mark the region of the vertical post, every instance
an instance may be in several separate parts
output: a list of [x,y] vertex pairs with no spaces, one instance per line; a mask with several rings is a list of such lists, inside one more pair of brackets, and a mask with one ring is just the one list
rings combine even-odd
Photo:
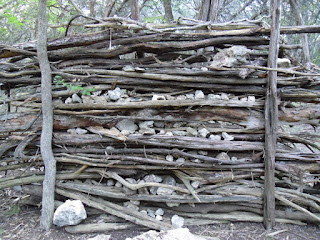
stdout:
[[[278,111],[277,94],[277,71],[269,71],[267,84],[265,106],[265,157],[264,161],[265,165],[264,194],[264,224],[266,229],[269,230],[273,228],[275,221],[275,189],[274,191],[275,183],[274,177],[275,167],[275,159],[277,136]],[[270,68],[277,68],[278,48],[278,44],[280,32],[280,0],[271,0],[270,5],[271,15],[272,19],[271,26],[271,32],[269,49],[268,66]]]

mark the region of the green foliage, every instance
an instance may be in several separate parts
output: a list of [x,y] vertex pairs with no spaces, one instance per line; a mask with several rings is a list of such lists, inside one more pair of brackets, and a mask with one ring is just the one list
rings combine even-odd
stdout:
[[[85,95],[90,96],[91,94],[91,92],[95,91],[95,89],[94,87],[90,88],[86,88],[79,85],[74,84],[65,82],[65,80],[60,76],[55,76],[53,82],[57,87],[60,86],[66,87],[68,89],[72,91],[81,92],[82,95]],[[74,79],[75,82],[78,80]]]
[[4,16],[6,16],[7,20],[7,23],[10,24],[14,25],[14,26],[20,30],[21,30],[21,27],[19,26],[23,26],[23,23],[22,23],[18,20],[16,16],[15,16],[11,13],[5,13]]

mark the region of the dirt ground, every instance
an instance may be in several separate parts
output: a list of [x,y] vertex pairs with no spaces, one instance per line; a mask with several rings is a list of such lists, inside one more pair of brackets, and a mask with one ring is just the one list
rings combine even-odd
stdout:
[[[90,234],[72,234],[68,233],[62,228],[55,227],[48,232],[41,230],[39,226],[40,218],[40,209],[36,207],[20,206],[16,203],[16,196],[10,196],[4,191],[0,191],[0,240],[40,240],[44,239],[49,240],[86,240],[99,234],[104,234],[111,235],[111,240],[124,240],[128,237],[133,237],[143,232],[142,229],[133,229],[114,232],[109,232]],[[237,222],[237,223],[196,226],[189,228],[191,232],[199,235],[211,237],[222,240],[258,240],[262,239],[289,240],[298,240],[302,239],[311,240],[320,240],[320,227],[314,225],[300,226],[288,224],[277,224],[275,228],[270,232],[266,232],[262,224],[260,223]],[[275,236],[268,236],[267,233],[275,233]]]

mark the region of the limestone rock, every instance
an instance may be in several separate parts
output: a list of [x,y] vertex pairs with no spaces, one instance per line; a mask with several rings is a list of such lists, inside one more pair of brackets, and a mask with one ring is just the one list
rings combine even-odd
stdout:
[[99,234],[101,235],[98,235],[92,238],[86,239],[89,240],[110,240],[111,236],[112,235]]
[[290,68],[291,62],[289,59],[285,58],[278,58],[277,61],[277,67],[280,68]]
[[163,216],[164,214],[164,210],[162,208],[158,208],[155,212],[155,215],[158,215]]
[[224,67],[235,67],[242,64],[246,63],[248,54],[251,52],[247,47],[243,46],[232,46],[232,47],[224,49],[217,53],[213,58],[213,60],[209,68],[213,70],[218,69],[220,69]]
[[230,141],[234,140],[234,137],[225,132],[222,132],[222,136],[225,141]]
[[177,215],[173,215],[171,219],[172,226],[176,228],[181,228],[184,224],[184,218]]
[[[157,190],[157,195],[172,195],[174,191],[175,190],[163,187],[159,187]],[[162,183],[165,184],[174,186],[176,185],[176,181],[173,177],[169,176],[166,176],[163,181]]]
[[165,96],[161,95],[155,95],[157,94],[153,95],[152,100],[152,101],[165,100],[166,100]]
[[72,102],[75,103],[82,103],[82,99],[76,94],[74,93],[72,96]]
[[195,97],[193,98],[198,99],[204,99],[205,97],[204,93],[200,90],[196,90],[195,93]]
[[197,130],[193,128],[189,127],[188,126],[187,131],[188,135],[193,136],[197,136],[198,134]]
[[87,218],[86,210],[85,209],[81,201],[79,200],[67,200],[66,202],[57,208],[54,214],[53,220],[53,224],[62,227],[62,226],[75,225],[79,223],[83,220]]
[[109,90],[108,93],[108,94],[111,100],[115,101],[119,99],[120,99],[122,92],[120,88],[118,87],[113,90]]
[[172,162],[173,162],[174,159],[172,155],[167,155],[166,158],[167,161]]
[[139,127],[140,129],[145,128],[149,128],[153,127],[154,123],[154,121],[143,121],[139,123]]
[[138,127],[132,120],[126,119],[125,119],[121,120],[121,121],[117,123],[116,127],[121,131],[125,130],[126,131],[127,131],[132,134],[133,133],[138,129]]
[[220,153],[216,156],[217,159],[222,160],[228,160],[229,162],[230,158],[227,153],[223,152],[222,152]]
[[76,134],[81,135],[86,134],[88,131],[84,129],[77,127],[75,130]]
[[65,104],[70,104],[74,101],[71,100],[73,99],[69,97],[65,100]]
[[205,128],[203,128],[198,131],[198,132],[200,136],[206,138],[207,136],[210,132],[211,131],[209,131]]
[[[126,240],[206,240],[205,238],[198,236],[194,235],[186,228],[180,228],[176,229],[165,231],[158,232],[154,230],[151,230],[133,238],[126,238]],[[215,240],[219,240],[220,239],[214,238]]]

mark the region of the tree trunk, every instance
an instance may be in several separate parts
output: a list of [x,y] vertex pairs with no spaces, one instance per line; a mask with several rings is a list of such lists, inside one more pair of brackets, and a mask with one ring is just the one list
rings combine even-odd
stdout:
[[47,54],[47,14],[46,12],[47,0],[39,0],[38,15],[38,40],[37,51],[41,72],[41,86],[42,108],[42,115],[43,119],[40,145],[41,153],[45,167],[45,178],[43,184],[42,209],[41,222],[41,227],[48,231],[51,228],[54,211],[54,193],[56,173],[56,162],[53,155],[52,148],[53,117],[52,96],[51,90],[52,86],[51,79],[51,71]]
[[90,8],[90,15],[91,17],[95,17],[95,8],[94,10],[95,6],[96,0],[90,0],[90,4],[89,2]]
[[104,17],[110,17],[111,13],[112,10],[114,6],[116,1],[114,0],[106,0],[105,7],[105,13]]
[[203,0],[202,3],[200,11],[200,20],[205,21],[217,22],[218,18],[218,14],[221,6],[221,0]]
[[169,23],[172,22],[173,22],[174,19],[172,11],[172,5],[171,0],[163,0],[163,4],[165,12],[165,21]]
[[[266,229],[269,230],[273,228],[275,223],[275,161],[277,137],[278,113],[277,86],[277,71],[269,71],[266,91],[265,112],[265,156],[264,161],[265,165],[264,194],[264,224]],[[268,66],[270,68],[276,68],[277,64],[280,29],[280,0],[272,0],[270,3],[270,7],[272,15],[271,31],[269,51]]]
[[131,10],[131,19],[138,21],[140,20],[139,8],[138,4],[138,0],[131,0],[130,4]]
[[[307,68],[310,68],[312,64],[310,56],[309,46],[308,42],[308,38],[307,34],[302,34],[301,36],[301,40],[303,48],[303,50],[304,62]],[[290,5],[291,7],[296,20],[297,25],[301,25],[302,26],[304,25],[304,21],[301,12],[301,5],[298,0],[290,0]]]

